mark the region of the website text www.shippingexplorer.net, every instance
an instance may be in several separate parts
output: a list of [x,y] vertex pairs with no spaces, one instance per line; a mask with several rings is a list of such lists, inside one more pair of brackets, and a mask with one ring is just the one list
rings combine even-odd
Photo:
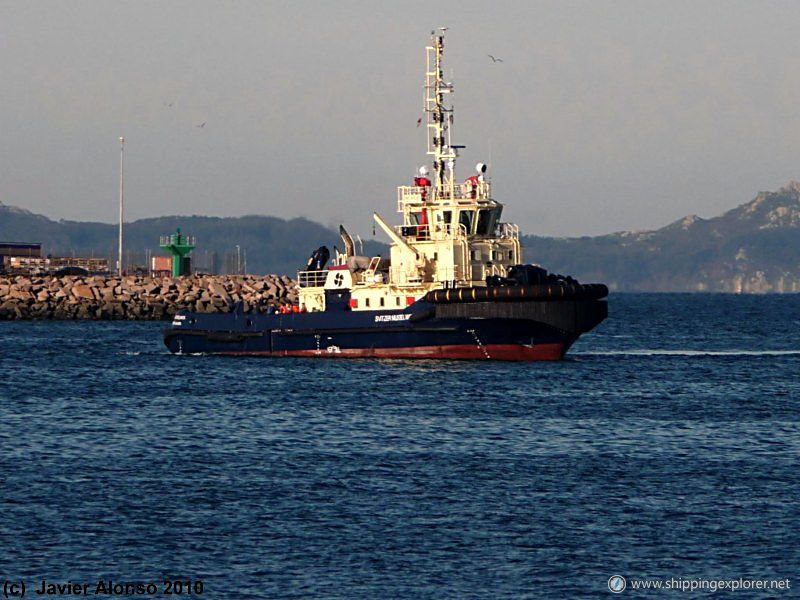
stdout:
[[713,593],[719,591],[765,591],[769,590],[778,592],[791,590],[791,584],[790,579],[753,579],[749,578],[727,579],[683,578],[645,579],[629,578],[616,574],[608,578],[608,589],[614,593],[621,593],[625,591],[666,590],[689,592],[696,592],[701,591]]

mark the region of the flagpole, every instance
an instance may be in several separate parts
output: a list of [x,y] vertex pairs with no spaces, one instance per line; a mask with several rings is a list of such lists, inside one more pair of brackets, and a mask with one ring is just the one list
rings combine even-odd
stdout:
[[120,172],[119,195],[119,227],[118,250],[118,266],[119,276],[123,277],[123,210],[124,188],[124,137],[120,137]]

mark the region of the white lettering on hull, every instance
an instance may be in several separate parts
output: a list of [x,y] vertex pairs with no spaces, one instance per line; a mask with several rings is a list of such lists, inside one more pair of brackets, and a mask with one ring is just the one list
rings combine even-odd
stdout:
[[411,316],[410,312],[409,314],[399,314],[383,315],[379,315],[375,316],[375,322],[384,322],[403,321],[408,320]]

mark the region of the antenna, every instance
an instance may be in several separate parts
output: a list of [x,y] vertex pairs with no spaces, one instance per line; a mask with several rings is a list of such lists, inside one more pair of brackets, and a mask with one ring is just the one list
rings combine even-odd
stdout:
[[444,46],[444,33],[447,27],[441,27],[431,32],[432,38],[431,45],[426,47],[426,61],[425,100],[424,111],[426,115],[426,122],[428,145],[427,154],[434,156],[434,174],[433,199],[447,195],[454,197],[455,161],[457,157],[457,149],[464,147],[451,145],[450,128],[453,121],[453,108],[445,100],[445,96],[454,92],[453,83],[444,81],[442,61]]

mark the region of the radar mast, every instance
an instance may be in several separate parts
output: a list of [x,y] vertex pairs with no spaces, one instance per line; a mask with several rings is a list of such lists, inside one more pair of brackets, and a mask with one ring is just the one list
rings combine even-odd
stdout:
[[425,106],[428,146],[427,154],[433,156],[435,173],[432,194],[433,201],[444,196],[453,197],[455,182],[455,162],[458,155],[457,150],[463,146],[452,146],[450,136],[450,126],[453,122],[453,107],[446,102],[445,97],[455,91],[452,82],[444,82],[442,62],[444,46],[444,33],[448,28],[440,28],[431,32],[432,40],[430,45],[425,47],[427,62],[425,88]]

